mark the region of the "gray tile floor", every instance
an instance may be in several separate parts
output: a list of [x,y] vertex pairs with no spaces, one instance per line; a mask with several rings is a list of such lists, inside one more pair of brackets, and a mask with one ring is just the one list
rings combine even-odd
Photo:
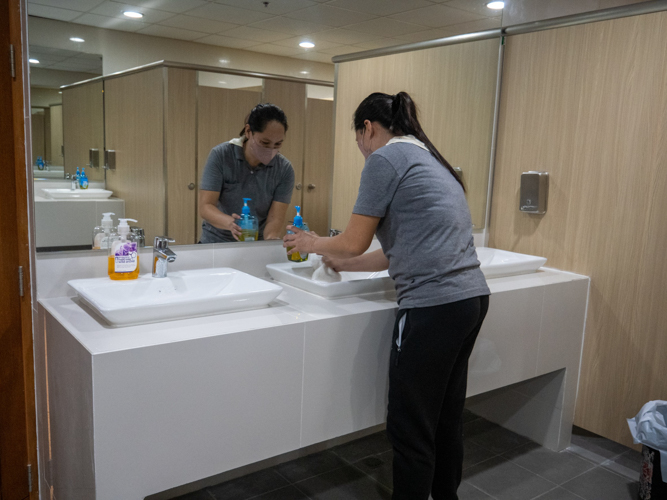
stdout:
[[[529,440],[466,411],[464,428],[465,440],[464,479],[459,490],[459,500],[636,500],[638,496],[638,481],[641,464],[641,453],[575,427],[571,447],[560,453],[550,451]],[[360,500],[391,499],[392,486],[392,450],[385,433],[381,432],[346,444],[180,497],[177,500]]]

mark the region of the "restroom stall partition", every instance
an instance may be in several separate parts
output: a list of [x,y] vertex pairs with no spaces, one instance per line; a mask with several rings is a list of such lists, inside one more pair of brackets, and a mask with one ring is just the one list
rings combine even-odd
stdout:
[[[198,186],[204,171],[205,165],[212,148],[239,135],[249,111],[261,101],[262,94],[261,89],[248,90],[214,87],[199,85],[197,89],[197,125],[196,129],[197,161],[198,170],[195,183]],[[196,232],[197,242],[201,236],[202,219],[198,214]]]
[[343,230],[352,212],[358,191],[364,159],[358,150],[350,126],[353,113],[361,101],[373,92],[384,92],[390,94],[407,91],[417,103],[420,122],[431,141],[453,167],[461,169],[462,178],[467,190],[467,199],[475,229],[484,229],[491,152],[500,38],[483,40],[337,63],[332,227]]
[[[99,80],[88,83],[62,89],[62,126],[63,162],[65,174],[75,175],[77,167],[81,168],[86,167],[86,175],[90,181],[104,181],[105,177],[102,166],[105,143],[104,118],[104,81]],[[90,168],[90,149],[97,149],[99,153],[100,163]]]
[[138,223],[130,223],[144,229],[147,244],[151,245],[154,237],[164,235],[166,230],[165,147],[164,135],[165,123],[164,73],[163,68],[154,68],[148,70],[105,80],[104,84],[105,100],[105,124],[106,150],[115,152],[115,169],[107,169],[106,186],[115,196],[125,200],[125,217],[137,219]]

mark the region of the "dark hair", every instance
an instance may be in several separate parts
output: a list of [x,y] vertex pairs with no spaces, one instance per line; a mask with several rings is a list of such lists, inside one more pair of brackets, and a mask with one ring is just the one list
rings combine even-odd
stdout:
[[398,135],[412,135],[425,144],[433,156],[444,166],[449,170],[465,191],[465,187],[460,177],[435,147],[425,134],[418,120],[418,113],[414,102],[408,93],[402,91],[393,96],[388,94],[378,92],[371,94],[360,103],[354,114],[353,123],[355,131],[360,131],[365,128],[364,121],[377,122],[385,128]]
[[269,103],[260,103],[254,107],[246,118],[243,129],[241,130],[240,135],[243,136],[245,131],[245,124],[249,125],[251,132],[263,132],[266,128],[267,124],[272,121],[276,121],[284,126],[285,131],[289,130],[286,116],[283,110],[276,105]]

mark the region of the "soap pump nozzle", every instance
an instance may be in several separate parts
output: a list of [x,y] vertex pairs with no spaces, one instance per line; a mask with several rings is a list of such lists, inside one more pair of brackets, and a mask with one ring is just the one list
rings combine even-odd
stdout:
[[249,207],[247,203],[253,199],[249,198],[243,198],[244,204],[243,208],[242,209],[242,214],[244,217],[250,215],[250,211]]
[[101,221],[101,226],[104,228],[112,228],[113,226],[113,221],[111,217],[109,216],[114,215],[116,214],[114,213],[102,213],[103,217]]
[[130,233],[130,227],[127,222],[127,221],[138,222],[137,220],[129,218],[119,218],[118,233],[120,235],[126,235]]
[[300,213],[301,211],[301,207],[299,206],[295,206],[297,213],[294,219],[293,224],[294,226],[298,228],[302,228],[303,226],[303,219]]

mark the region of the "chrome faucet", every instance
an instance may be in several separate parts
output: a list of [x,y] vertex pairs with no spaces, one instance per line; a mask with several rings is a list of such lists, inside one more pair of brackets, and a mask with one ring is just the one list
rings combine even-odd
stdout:
[[174,262],[177,256],[169,247],[169,243],[173,243],[176,241],[166,236],[157,236],[154,241],[153,252],[153,265],[152,276],[155,278],[163,278],[167,277],[167,266],[168,262]]

